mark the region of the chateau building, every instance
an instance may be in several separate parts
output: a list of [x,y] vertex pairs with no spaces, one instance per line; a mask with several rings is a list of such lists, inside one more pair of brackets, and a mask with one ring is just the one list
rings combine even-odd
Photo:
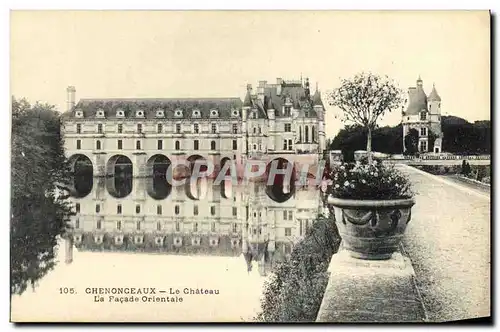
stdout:
[[324,108],[319,90],[311,94],[308,79],[297,81],[289,81],[278,78],[275,84],[260,81],[255,93],[248,84],[244,102],[239,98],[194,98],[82,99],[76,104],[75,99],[76,88],[72,87],[67,88],[67,110],[63,116],[63,131],[66,153],[74,165],[78,161],[92,166],[94,176],[113,176],[117,165],[130,165],[134,177],[151,176],[155,164],[190,161],[205,159],[220,167],[227,160],[233,160],[240,166],[248,159],[260,159],[268,162],[278,158],[293,160],[307,159],[308,163],[317,163],[325,148]]
[[[403,140],[411,129],[416,129],[419,135],[418,142],[418,151],[422,153],[429,152],[439,153],[442,152],[442,142],[443,134],[441,128],[441,99],[434,85],[430,94],[427,96],[423,88],[423,82],[420,77],[416,81],[417,85],[408,89],[409,100],[407,108],[402,114]],[[404,151],[408,150],[404,142]]]

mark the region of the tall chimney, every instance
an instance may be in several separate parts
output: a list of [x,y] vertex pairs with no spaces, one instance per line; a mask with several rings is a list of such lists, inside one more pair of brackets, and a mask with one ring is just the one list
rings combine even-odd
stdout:
[[277,86],[277,90],[276,94],[279,96],[281,95],[281,91],[283,80],[282,78],[277,78],[276,81]]
[[75,105],[75,96],[76,90],[74,86],[68,86],[67,89],[67,111],[71,111]]

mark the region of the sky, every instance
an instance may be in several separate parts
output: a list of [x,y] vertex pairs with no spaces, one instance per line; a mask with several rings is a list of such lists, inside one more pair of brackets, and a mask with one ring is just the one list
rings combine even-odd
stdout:
[[[488,11],[395,11],[389,12],[331,11],[34,11],[12,11],[11,16],[11,95],[53,104],[63,112],[66,108],[66,86],[76,86],[76,98],[165,97],[244,97],[247,83],[256,85],[260,79],[273,84],[278,76],[286,80],[309,77],[313,89],[318,84],[326,105],[326,94],[339,85],[340,80],[364,71],[390,76],[404,92],[421,76],[427,95],[434,84],[442,99],[442,114],[459,116],[470,121],[490,119],[490,19]],[[333,137],[343,125],[336,117],[338,109],[327,106],[326,121],[326,136]],[[381,125],[396,125],[402,115],[396,111],[382,119]]]

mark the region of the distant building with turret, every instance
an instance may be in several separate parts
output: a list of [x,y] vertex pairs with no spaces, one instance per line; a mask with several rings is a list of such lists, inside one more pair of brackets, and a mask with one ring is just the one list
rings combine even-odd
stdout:
[[408,148],[405,146],[404,139],[411,129],[416,129],[419,135],[418,144],[418,151],[422,153],[429,152],[439,153],[442,152],[442,141],[443,135],[441,127],[441,99],[434,85],[430,94],[427,96],[423,88],[423,80],[419,77],[416,82],[417,86],[408,88],[408,96],[409,96],[407,109],[402,114],[403,140],[403,147],[405,152]]

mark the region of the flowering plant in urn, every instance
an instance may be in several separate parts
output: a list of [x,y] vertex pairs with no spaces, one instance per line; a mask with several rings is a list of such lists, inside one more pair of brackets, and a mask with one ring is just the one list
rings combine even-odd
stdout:
[[331,184],[329,188],[327,202],[335,217],[336,224],[342,239],[343,247],[349,251],[353,257],[365,259],[389,259],[398,247],[407,225],[411,218],[411,208],[415,203],[410,181],[398,170],[373,159],[371,148],[372,138],[372,131],[377,127],[377,121],[387,113],[399,108],[402,101],[401,91],[390,78],[367,73],[360,73],[351,78],[341,80],[340,87],[335,89],[330,96],[330,105],[336,107],[342,111],[344,121],[358,124],[367,131],[367,162],[352,164],[339,164],[333,168],[331,175]]
[[343,241],[344,248],[350,251],[351,255],[357,258],[368,259],[389,259],[397,249],[408,223],[411,219],[411,208],[415,203],[413,198],[414,194],[410,181],[405,175],[394,167],[375,162],[369,163],[359,163],[353,164],[345,163],[334,166],[330,175],[332,180],[328,192],[329,196],[328,202],[335,217],[335,221]]

